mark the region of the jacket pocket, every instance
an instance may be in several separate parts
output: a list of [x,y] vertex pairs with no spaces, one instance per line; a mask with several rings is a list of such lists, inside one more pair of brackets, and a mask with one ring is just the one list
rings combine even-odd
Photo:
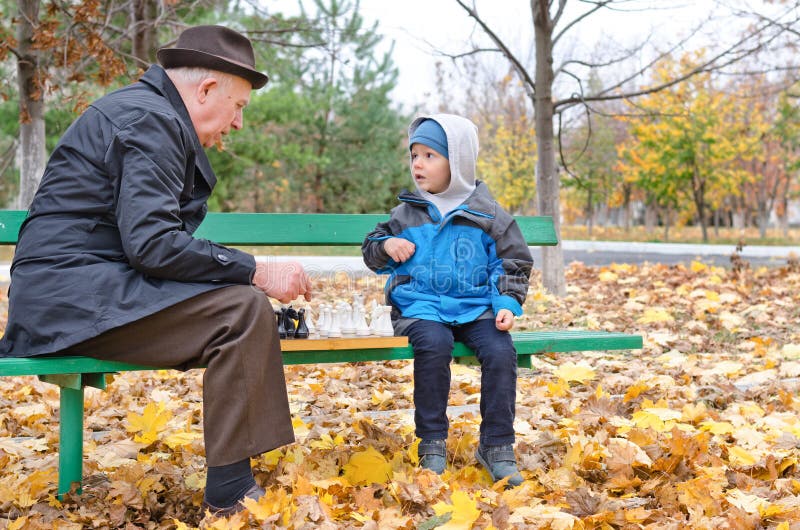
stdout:
[[487,253],[480,241],[466,235],[460,235],[452,242],[451,255],[455,269],[454,273],[460,296],[474,296],[474,287],[479,287],[487,285],[489,281],[489,265]]
[[397,286],[410,283],[411,281],[411,275],[393,275],[387,283],[384,289],[385,297],[385,305],[394,305],[391,300],[391,293]]

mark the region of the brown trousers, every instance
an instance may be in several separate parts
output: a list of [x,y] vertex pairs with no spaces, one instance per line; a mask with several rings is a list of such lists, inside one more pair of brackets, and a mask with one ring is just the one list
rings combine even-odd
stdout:
[[184,369],[206,365],[203,381],[203,423],[207,466],[217,466],[230,464],[294,441],[275,314],[268,298],[261,292],[250,286],[229,286],[202,294],[134,322],[112,330],[70,348],[63,353],[165,368]]

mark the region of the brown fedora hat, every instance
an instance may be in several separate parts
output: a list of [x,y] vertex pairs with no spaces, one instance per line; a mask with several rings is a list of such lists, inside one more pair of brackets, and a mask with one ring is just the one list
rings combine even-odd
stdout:
[[262,87],[268,82],[268,76],[256,70],[253,48],[249,38],[231,29],[216,25],[202,25],[188,28],[182,32],[174,48],[162,48],[158,50],[157,57],[163,68],[196,67],[206,68],[232,74],[248,80],[255,90]]

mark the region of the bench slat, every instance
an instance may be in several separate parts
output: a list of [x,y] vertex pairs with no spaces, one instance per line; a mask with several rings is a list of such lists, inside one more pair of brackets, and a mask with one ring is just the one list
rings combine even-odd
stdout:
[[[638,349],[642,347],[642,336],[610,332],[571,330],[569,331],[551,331],[519,332],[511,333],[519,356],[549,352],[588,351],[631,349]],[[86,357],[35,358],[0,358],[0,376],[44,375],[51,374],[86,373],[103,373],[123,371],[152,370],[156,368],[111,361],[103,361]],[[308,364],[413,359],[413,354],[410,346],[387,348],[290,351],[283,354],[285,364]],[[467,357],[473,355],[472,351],[461,343],[457,343],[453,353],[455,357]]]
[[[226,245],[267,246],[360,246],[366,234],[373,230],[376,224],[388,219],[388,214],[307,214],[285,213],[219,213],[211,212],[206,217],[195,235]],[[516,216],[516,220],[528,245],[554,246],[558,243],[552,220],[549,216]],[[19,210],[0,210],[0,244],[16,244],[20,227],[27,213]]]

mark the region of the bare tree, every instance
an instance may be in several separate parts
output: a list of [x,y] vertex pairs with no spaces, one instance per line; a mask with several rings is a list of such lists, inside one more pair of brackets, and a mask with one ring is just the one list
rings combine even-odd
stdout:
[[20,0],[18,13],[19,21],[17,27],[17,47],[14,51],[17,58],[17,79],[19,94],[20,129],[19,136],[19,146],[20,188],[17,203],[18,207],[26,208],[30,203],[41,179],[46,161],[44,109],[44,97],[39,72],[39,54],[34,48],[33,38],[39,19],[39,0]]
[[[592,111],[592,103],[621,99],[627,99],[652,93],[668,88],[702,72],[719,70],[733,65],[742,59],[775,44],[779,36],[795,29],[798,23],[796,14],[788,7],[781,16],[773,18],[758,16],[733,42],[722,45],[708,55],[709,58],[691,70],[665,82],[642,88],[630,88],[634,80],[647,78],[647,74],[675,51],[686,45],[694,31],[627,75],[593,92],[584,92],[585,83],[581,76],[588,69],[618,68],[632,56],[644,54],[640,45],[602,62],[594,62],[571,58],[554,67],[554,49],[582,24],[601,11],[623,11],[636,9],[636,0],[579,0],[579,13],[569,20],[565,16],[568,0],[530,0],[531,19],[534,31],[535,63],[532,70],[514,53],[509,45],[478,11],[474,0],[454,0],[494,44],[494,48],[476,47],[465,55],[486,52],[501,53],[512,65],[533,104],[535,114],[537,142],[537,160],[536,173],[538,214],[552,216],[560,239],[560,177],[557,170],[555,120],[574,107],[583,106]],[[543,248],[543,285],[552,293],[564,295],[566,291],[562,246]],[[577,89],[568,96],[559,100],[554,94],[554,84],[559,74],[571,78]]]

